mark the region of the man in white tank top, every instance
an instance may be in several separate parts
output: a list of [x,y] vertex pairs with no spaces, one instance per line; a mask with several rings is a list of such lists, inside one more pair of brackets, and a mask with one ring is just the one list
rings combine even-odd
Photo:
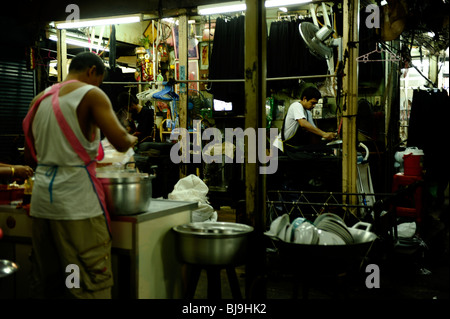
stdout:
[[[120,152],[126,151],[137,142],[137,138],[127,133],[118,120],[108,97],[99,87],[103,79],[105,68],[102,60],[96,54],[84,52],[74,57],[69,68],[69,73],[64,82],[55,85],[41,93],[32,101],[30,110],[24,121],[24,129],[26,140],[26,156],[35,163],[36,169],[30,213],[33,219],[33,297],[52,298],[110,298],[113,283],[111,265],[111,236],[108,225],[109,219],[103,198],[104,194],[95,175],[95,168],[100,142],[100,130],[104,134],[112,145]],[[67,268],[79,272],[79,278],[68,279]]]

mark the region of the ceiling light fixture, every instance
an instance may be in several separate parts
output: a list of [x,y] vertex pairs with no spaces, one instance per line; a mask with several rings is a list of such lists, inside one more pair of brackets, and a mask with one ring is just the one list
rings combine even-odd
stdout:
[[141,21],[141,15],[134,15],[132,16],[120,16],[108,18],[95,19],[85,20],[76,20],[69,22],[55,22],[56,28],[61,29],[69,29],[85,27],[97,26],[108,25],[112,25],[132,23],[136,23]]
[[[246,11],[246,6],[245,1],[235,1],[233,2],[229,2],[217,4],[209,5],[198,6],[197,11],[199,15],[208,15],[226,13],[241,11]],[[294,5],[302,4],[312,2],[312,0],[266,0],[265,3],[265,7],[271,8],[272,7],[276,7]]]
[[265,7],[269,8],[272,7],[276,7],[294,5],[303,4],[308,3],[313,1],[311,0],[266,0],[265,3]]
[[246,10],[246,6],[245,2],[239,1],[233,1],[235,2],[230,2],[217,4],[209,5],[198,6],[198,14],[201,15],[207,15],[216,14],[227,13],[231,12],[244,11]]
[[[77,46],[82,47],[91,48],[96,45],[85,40],[80,40],[67,37],[66,38],[66,44],[74,45]],[[58,37],[56,35],[52,34],[49,37],[50,40],[53,41],[57,42],[58,41]],[[104,51],[109,52],[109,48],[107,47],[100,46],[99,49],[99,51]]]

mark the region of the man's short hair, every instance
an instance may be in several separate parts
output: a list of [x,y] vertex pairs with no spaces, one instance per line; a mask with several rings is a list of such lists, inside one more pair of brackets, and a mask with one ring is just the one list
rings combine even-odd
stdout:
[[105,66],[101,58],[97,54],[90,52],[81,52],[74,57],[71,62],[69,68],[69,72],[78,72],[83,71],[93,66],[96,66],[96,71],[98,75],[103,75],[105,72]]
[[301,99],[306,98],[307,100],[308,101],[314,98],[317,100],[318,100],[321,98],[321,94],[319,90],[315,87],[314,86],[310,86],[306,88],[305,89],[301,95]]
[[135,104],[136,106],[139,102],[139,101],[136,97],[132,95],[127,92],[122,92],[117,96],[118,107],[121,108],[133,105]]

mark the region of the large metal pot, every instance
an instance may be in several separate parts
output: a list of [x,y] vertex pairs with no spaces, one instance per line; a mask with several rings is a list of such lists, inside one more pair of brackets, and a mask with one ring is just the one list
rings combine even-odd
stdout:
[[253,231],[253,227],[243,224],[227,222],[198,222],[172,227],[176,234],[176,243],[178,256],[182,262],[190,264],[209,266],[213,265],[217,266],[240,265],[244,263],[247,250],[248,240],[249,234]]
[[102,183],[105,194],[108,212],[113,215],[133,215],[147,211],[152,198],[152,180],[155,176],[144,173],[128,172],[112,172],[97,173],[97,176]]

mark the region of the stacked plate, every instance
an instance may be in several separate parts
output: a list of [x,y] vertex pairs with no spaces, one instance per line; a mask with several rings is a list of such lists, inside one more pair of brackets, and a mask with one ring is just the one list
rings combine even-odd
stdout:
[[319,229],[335,235],[339,238],[338,243],[341,239],[344,244],[353,244],[354,240],[345,223],[338,215],[330,213],[326,213],[317,217],[315,221],[314,220],[314,225]]
[[301,225],[296,228],[295,229],[292,237],[291,242],[301,244],[309,244],[314,245],[319,244],[319,231],[317,227],[309,222],[303,222]]
[[270,230],[264,233],[270,237],[280,239],[286,242],[304,244],[318,244],[320,239],[319,233],[319,229],[309,221],[304,218],[295,218],[291,224],[290,219],[288,214],[283,215],[278,217],[271,223]]

